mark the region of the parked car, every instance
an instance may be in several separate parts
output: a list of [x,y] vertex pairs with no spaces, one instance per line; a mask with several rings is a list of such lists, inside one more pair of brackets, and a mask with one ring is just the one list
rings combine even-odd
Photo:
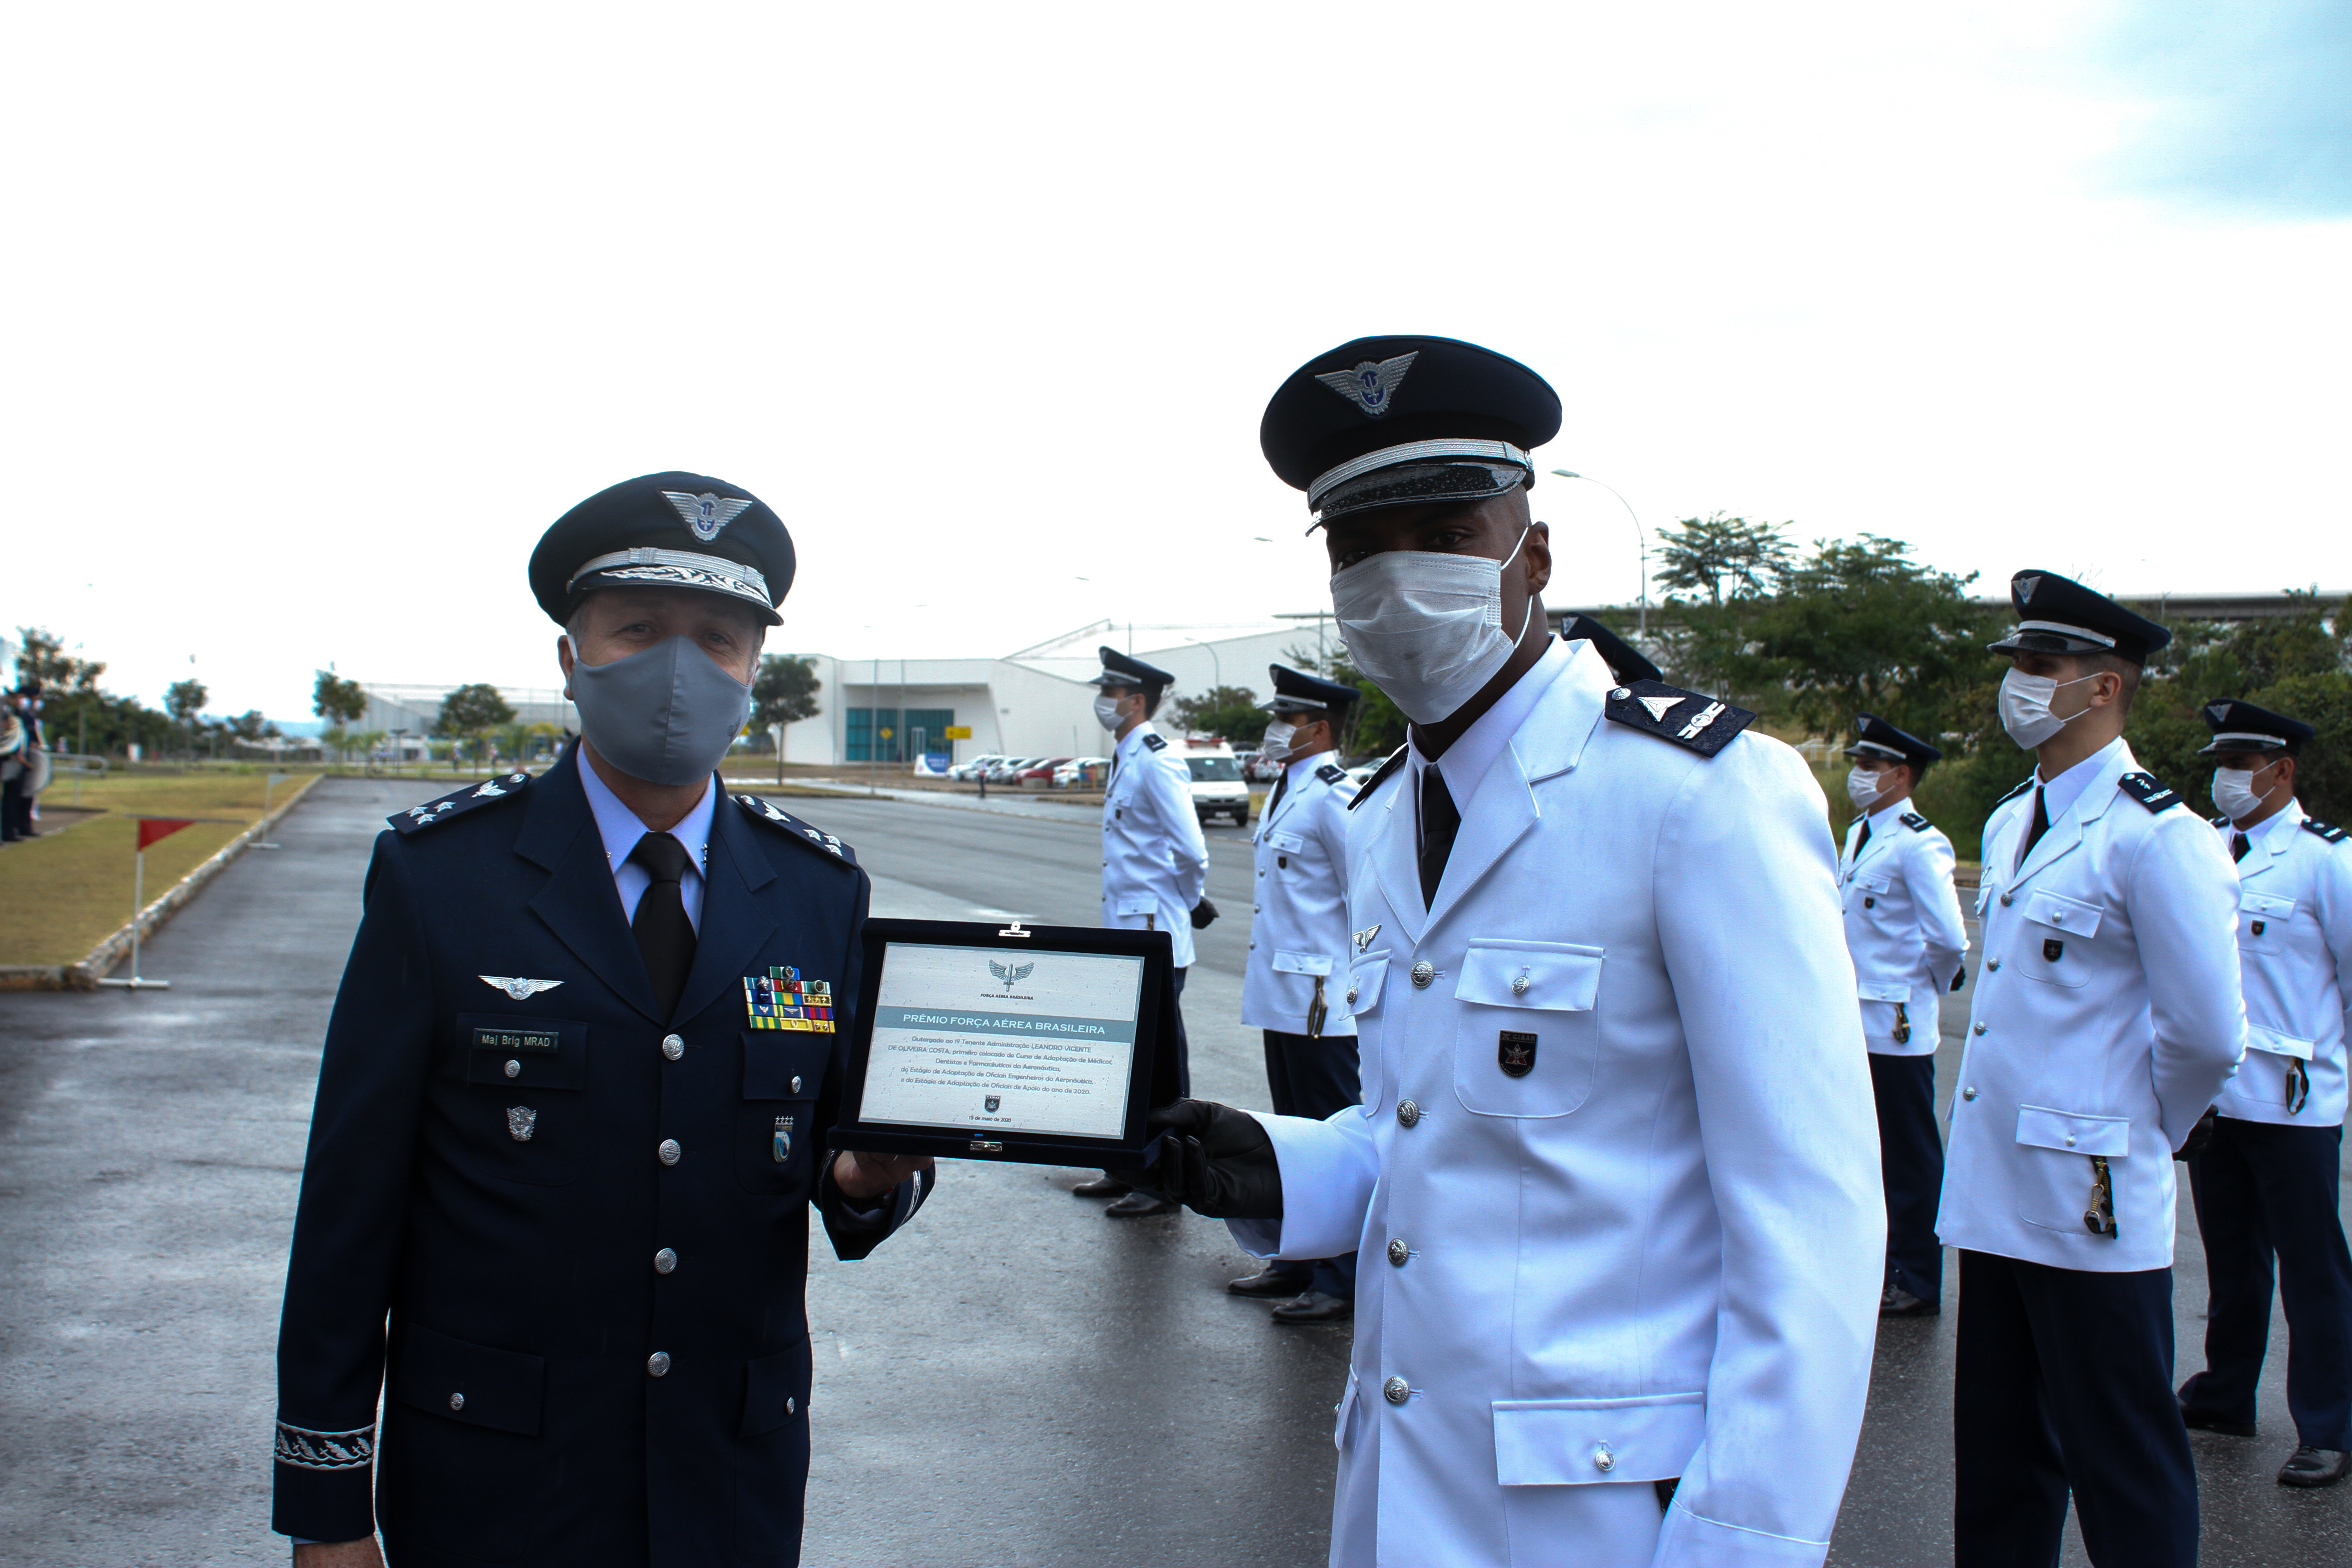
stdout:
[[1002,754],[985,754],[951,765],[946,773],[950,779],[970,782],[978,778],[991,767],[1006,760]]
[[1074,759],[1066,757],[1032,759],[1032,764],[1018,773],[1015,783],[1024,788],[1034,780],[1043,787],[1051,787],[1055,771]]
[[1286,763],[1267,758],[1261,750],[1238,751],[1235,754],[1244,779],[1252,783],[1271,784],[1282,776]]
[[1053,780],[1054,787],[1066,788],[1098,787],[1107,781],[1110,759],[1100,757],[1082,757],[1069,760],[1056,769]]
[[1192,776],[1192,790],[1195,810],[1204,826],[1213,817],[1223,816],[1238,826],[1246,826],[1250,809],[1249,789],[1232,748],[1216,740],[1187,740],[1184,759]]
[[1038,760],[1031,757],[1008,757],[992,765],[984,775],[990,784],[1011,784],[1016,781],[1020,773]]

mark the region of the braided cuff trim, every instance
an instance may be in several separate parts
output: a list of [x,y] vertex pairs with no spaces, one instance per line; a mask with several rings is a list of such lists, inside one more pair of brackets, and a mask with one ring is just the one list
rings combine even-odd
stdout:
[[318,1471],[335,1471],[367,1468],[373,1461],[376,1430],[373,1425],[341,1432],[320,1432],[297,1427],[280,1421],[277,1425],[273,1456],[278,1463]]

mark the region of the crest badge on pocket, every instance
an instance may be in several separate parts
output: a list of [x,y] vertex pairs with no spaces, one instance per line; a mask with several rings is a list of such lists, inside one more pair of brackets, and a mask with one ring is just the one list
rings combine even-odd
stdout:
[[2042,952],[2046,961],[2056,963],[2061,959],[2063,950],[2063,941],[2057,939],[2046,939],[2042,945]]
[[1499,1034],[1497,1059],[1500,1069],[1507,1078],[1519,1079],[1529,1076],[1535,1064],[1538,1041],[1536,1033],[1503,1031]]
[[534,1108],[524,1106],[509,1107],[506,1113],[510,1138],[519,1142],[529,1142],[534,1135],[537,1112]]

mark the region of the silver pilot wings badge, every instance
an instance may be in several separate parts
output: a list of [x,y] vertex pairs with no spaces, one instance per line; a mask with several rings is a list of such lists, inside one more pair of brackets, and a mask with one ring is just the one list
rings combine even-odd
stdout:
[[522,1001],[542,991],[550,990],[561,985],[563,981],[519,977],[505,977],[482,974],[478,977],[487,984],[504,992],[512,1000]]
[[1393,393],[1398,389],[1417,355],[1417,350],[1380,362],[1364,361],[1349,370],[1318,373],[1315,378],[1358,405],[1367,417],[1378,418],[1388,412]]
[[664,490],[661,494],[673,507],[698,540],[708,542],[716,539],[721,531],[752,504],[751,500],[721,497],[712,493],[696,495]]

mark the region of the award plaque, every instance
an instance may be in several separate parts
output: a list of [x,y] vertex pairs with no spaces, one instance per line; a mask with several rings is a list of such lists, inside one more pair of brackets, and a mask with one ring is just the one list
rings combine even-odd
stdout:
[[1160,1048],[1175,1032],[1172,950],[1166,931],[874,918],[865,925],[863,969],[848,1052],[849,1071],[831,1145],[838,1149],[1047,1164],[1137,1166],[1145,1163],[1147,1112],[1181,1096],[1173,1052]]

